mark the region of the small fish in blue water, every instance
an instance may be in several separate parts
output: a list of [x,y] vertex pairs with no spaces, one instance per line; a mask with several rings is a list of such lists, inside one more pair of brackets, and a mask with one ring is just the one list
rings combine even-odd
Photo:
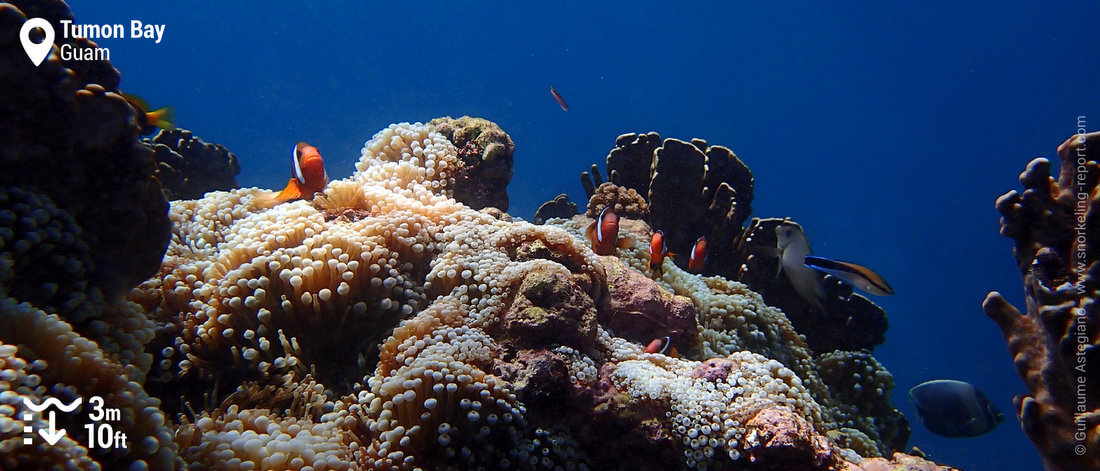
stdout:
[[779,270],[785,274],[799,296],[817,310],[824,312],[822,300],[827,296],[820,275],[813,269],[806,266],[805,260],[812,252],[801,227],[797,224],[789,221],[785,221],[776,227],[777,247],[780,259]]
[[568,111],[569,107],[562,96],[551,86],[550,91],[552,95],[555,99],[563,111]]
[[145,135],[151,134],[155,128],[170,130],[175,129],[173,118],[174,110],[172,107],[163,107],[158,109],[152,110],[149,104],[142,98],[132,94],[122,93],[123,98],[137,111],[136,116],[138,123],[142,130],[140,134]]
[[877,273],[864,266],[848,262],[838,261],[812,255],[808,255],[803,259],[806,266],[831,275],[867,293],[880,296],[893,295],[894,291],[886,281]]
[[922,383],[910,389],[909,394],[911,400],[920,415],[921,421],[928,430],[939,435],[952,438],[977,436],[989,432],[1005,420],[1004,416],[978,388],[969,383],[955,380],[935,380]]
[[689,257],[688,267],[688,271],[692,273],[701,273],[708,257],[708,248],[706,236],[700,236],[697,240],[693,247]]

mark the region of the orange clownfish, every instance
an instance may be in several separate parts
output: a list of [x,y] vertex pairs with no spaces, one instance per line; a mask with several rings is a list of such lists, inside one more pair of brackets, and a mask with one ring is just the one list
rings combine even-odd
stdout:
[[651,241],[649,266],[655,277],[660,277],[663,273],[663,262],[666,256],[673,257],[677,254],[668,251],[664,239],[663,231],[659,230],[653,233]]
[[292,152],[293,174],[286,187],[274,197],[280,202],[302,199],[311,199],[315,193],[321,191],[327,186],[329,179],[320,154],[317,148],[304,142],[299,142]]
[[618,235],[618,228],[619,218],[608,206],[603,209],[598,218],[589,225],[586,231],[586,236],[591,242],[595,253],[599,255],[610,255],[614,253],[616,248],[624,248],[626,244],[626,239],[619,240]]
[[699,237],[694,245],[690,255],[688,266],[688,271],[695,273],[701,272],[706,261],[707,255],[707,240],[705,236]]
[[678,355],[676,348],[671,345],[671,339],[669,335],[664,337],[655,339],[650,342],[645,349],[645,353],[656,354],[664,354],[671,357],[677,357]]

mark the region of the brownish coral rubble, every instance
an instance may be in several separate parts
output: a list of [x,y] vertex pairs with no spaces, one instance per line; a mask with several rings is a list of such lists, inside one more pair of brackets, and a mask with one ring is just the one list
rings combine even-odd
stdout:
[[1024,192],[1010,191],[997,200],[996,208],[1002,214],[1001,233],[1015,242],[1014,254],[1023,278],[1028,309],[1022,314],[997,292],[991,292],[982,304],[986,312],[1000,326],[1019,374],[1026,384],[1028,392],[1014,397],[1017,413],[1024,432],[1038,448],[1047,469],[1060,471],[1100,469],[1100,350],[1100,264],[1096,263],[1100,255],[1100,194],[1097,183],[1100,176],[1100,132],[1072,136],[1057,149],[1062,161],[1056,178],[1052,177],[1050,162],[1044,158],[1034,159],[1020,176]]

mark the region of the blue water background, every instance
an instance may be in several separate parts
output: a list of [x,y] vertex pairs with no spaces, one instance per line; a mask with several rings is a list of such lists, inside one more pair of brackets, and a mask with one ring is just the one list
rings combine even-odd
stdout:
[[[1008,239],[999,236],[995,198],[1019,186],[1017,176],[1036,155],[1058,159],[1053,149],[1076,130],[1077,116],[1085,115],[1090,131],[1100,128],[1098,40],[1086,23],[1098,10],[1092,2],[960,2],[968,5],[879,2],[794,2],[783,6],[762,2],[609,2],[500,2],[212,2],[71,1],[78,23],[127,23],[132,19],[168,25],[163,40],[104,39],[125,91],[142,95],[155,106],[175,105],[178,124],[207,141],[225,145],[241,159],[241,185],[280,189],[289,177],[289,151],[299,139],[320,147],[332,178],[350,175],[365,140],[390,123],[469,114],[498,122],[516,141],[515,174],[509,189],[512,214],[529,219],[538,205],[562,192],[584,202],[577,174],[605,158],[619,133],[657,131],[664,137],[697,138],[730,147],[756,175],[754,217],[792,217],[805,227],[816,253],[872,266],[894,286],[897,296],[873,299],[886,309],[892,326],[874,355],[896,376],[895,403],[914,423],[911,443],[937,461],[973,470],[1038,470],[1041,462],[1016,422],[1011,396],[1024,392],[998,327],[979,308],[988,290],[999,290],[1022,309],[1022,292]],[[922,381],[939,378],[963,379],[977,384],[1010,419],[994,432],[973,439],[946,439],[927,432],[917,420],[905,391]],[[548,92],[552,84],[572,106],[563,113]]]

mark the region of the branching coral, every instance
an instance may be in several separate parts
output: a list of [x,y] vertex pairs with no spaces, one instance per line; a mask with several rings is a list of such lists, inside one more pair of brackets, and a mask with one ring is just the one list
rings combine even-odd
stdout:
[[997,200],[996,207],[1002,215],[1001,233],[1015,241],[1014,254],[1024,279],[1027,312],[1023,315],[996,292],[991,292],[983,303],[984,310],[1001,327],[1018,372],[1028,388],[1028,393],[1016,396],[1014,401],[1024,432],[1037,446],[1049,470],[1100,469],[1100,395],[1095,387],[1100,381],[1100,370],[1091,365],[1100,364],[1100,306],[1096,301],[1100,296],[1100,234],[1100,132],[1071,137],[1057,149],[1062,160],[1057,180],[1051,176],[1050,161],[1040,158],[1032,161],[1019,177],[1025,192],[1010,191]]

